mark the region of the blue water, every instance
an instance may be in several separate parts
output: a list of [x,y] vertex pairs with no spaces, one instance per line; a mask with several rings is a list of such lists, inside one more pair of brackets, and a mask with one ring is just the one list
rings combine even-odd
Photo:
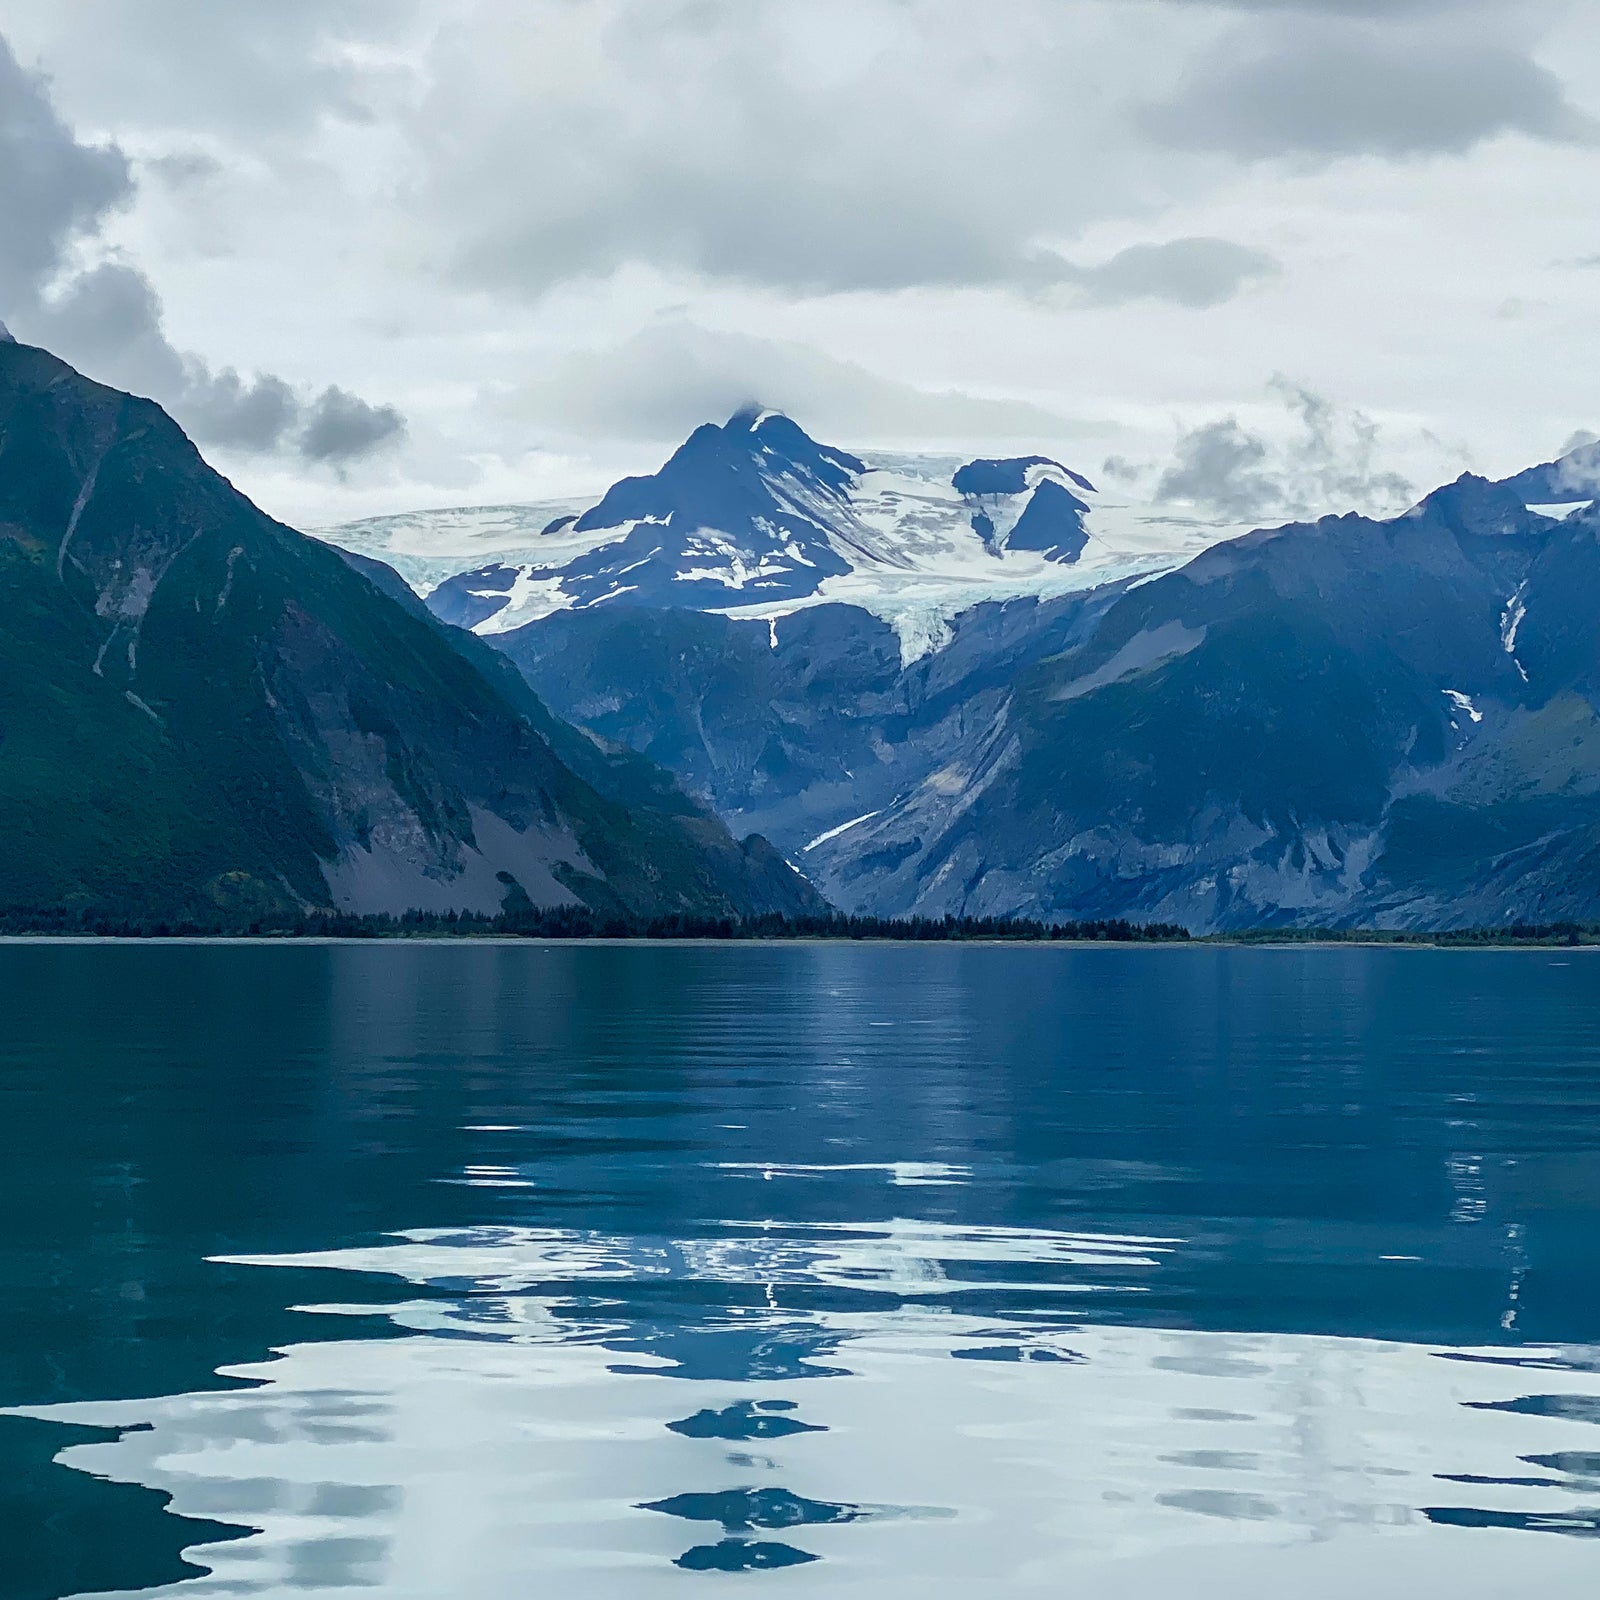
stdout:
[[4,946],[0,956],[0,1597],[82,1594],[648,1597],[724,1590],[866,1596],[1589,1595],[1600,1567],[1600,1164],[1600,957],[1586,953],[860,946]]

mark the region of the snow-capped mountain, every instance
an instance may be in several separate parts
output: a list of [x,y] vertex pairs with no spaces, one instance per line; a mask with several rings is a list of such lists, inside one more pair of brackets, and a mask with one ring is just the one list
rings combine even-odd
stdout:
[[852,455],[814,445],[795,425],[757,412],[697,433],[663,470],[543,523],[523,553],[440,584],[429,602],[478,626],[556,713],[664,765],[736,828],[767,836],[836,905],[858,911],[1147,917],[1213,929],[1288,923],[1428,927],[1600,917],[1600,446],[1586,445],[1499,482],[1463,475],[1397,516],[1334,515],[1221,539],[1228,530],[1114,504],[1084,475],[1044,456],[972,460]]
[[501,634],[558,611],[612,604],[715,612],[738,618],[773,619],[819,603],[853,604],[891,623],[908,661],[945,641],[953,618],[981,601],[1070,593],[1123,577],[1165,570],[1240,528],[1152,514],[1100,493],[1088,477],[1044,456],[972,460],[936,455],[856,455],[818,443],[783,413],[748,408],[721,425],[703,424],[655,474],[623,479],[592,505],[570,502],[385,517],[322,531],[322,538],[397,565],[443,619],[485,634]]
[[953,619],[942,647],[907,662],[893,629],[857,606],[815,605],[768,623],[678,609],[610,605],[563,611],[492,639],[559,714],[665,764],[732,824],[770,837],[835,905],[874,913],[1124,915],[1219,929],[1283,923],[1434,927],[1600,917],[1600,503],[1576,502],[1592,463],[1580,452],[1498,483],[1467,475],[1396,517],[1334,516],[1257,532],[1210,548],[1171,574],[971,607]]

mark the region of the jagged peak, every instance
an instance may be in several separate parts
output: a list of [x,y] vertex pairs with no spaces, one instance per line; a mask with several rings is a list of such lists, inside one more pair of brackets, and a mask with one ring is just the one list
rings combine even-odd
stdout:
[[16,339],[11,333],[3,320],[0,320],[0,344],[13,344],[17,343]]

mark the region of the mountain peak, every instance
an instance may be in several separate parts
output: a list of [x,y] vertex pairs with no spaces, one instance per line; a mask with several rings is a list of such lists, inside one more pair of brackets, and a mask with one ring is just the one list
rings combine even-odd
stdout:
[[780,470],[796,470],[815,479],[836,494],[867,469],[862,461],[845,451],[819,443],[786,413],[775,408],[751,404],[737,410],[720,430],[708,423],[691,435],[691,442],[704,435],[706,444],[712,440],[741,449],[752,449],[777,464]]
[[1497,483],[1468,471],[1451,483],[1434,490],[1403,516],[1410,518],[1434,517],[1458,533],[1495,534],[1525,531],[1530,522],[1524,498],[1508,484]]
[[0,320],[0,344],[14,344],[17,342],[4,322]]
[[724,431],[728,433],[750,432],[755,433],[771,421],[778,419],[785,421],[791,420],[782,411],[755,403],[749,403],[736,410],[725,425]]

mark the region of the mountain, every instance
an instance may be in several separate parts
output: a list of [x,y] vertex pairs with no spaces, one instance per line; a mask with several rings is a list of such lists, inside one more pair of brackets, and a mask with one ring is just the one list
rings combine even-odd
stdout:
[[1593,514],[1556,524],[1501,487],[1464,479],[1389,523],[1349,516],[1250,536],[1203,554],[1180,572],[1120,594],[1078,644],[1019,673],[994,724],[951,764],[807,858],[810,871],[843,898],[931,911],[1020,905],[1170,918],[1204,929],[1294,922],[1431,928],[1600,915],[1600,743],[1594,670],[1600,562]]
[[761,826],[836,903],[854,911],[1147,917],[1218,930],[1281,923],[1433,928],[1600,915],[1600,512],[1580,495],[1592,463],[1583,451],[1498,484],[1466,476],[1392,520],[1345,516],[1255,532],[1216,545],[1175,570],[1057,595],[978,604],[953,617],[937,647],[906,660],[889,625],[857,608],[828,604],[763,622],[658,608],[568,610],[492,638],[563,714],[655,756],[740,826]]
[[432,617],[391,570],[302,536],[266,517],[203,462],[191,443],[157,405],[94,384],[40,349],[0,342],[0,831],[0,908],[76,907],[152,917],[319,907],[357,911],[496,910],[509,898],[656,914],[818,910],[822,902],[761,838],[739,842],[639,755],[606,747],[556,720],[501,655]]
[[[832,856],[812,842],[856,818],[885,811],[963,753],[971,741],[1003,715],[1017,673],[1078,641],[1119,590],[1114,586],[1048,603],[985,604],[961,614],[944,646],[904,663],[899,639],[891,626],[855,607],[819,604],[767,622],[678,610],[610,607],[562,612],[491,639],[565,716],[664,765],[720,813],[771,838],[820,885]],[[870,884],[842,883],[852,909],[873,908]]]
[[1527,505],[1550,515],[1563,515],[1592,500],[1600,493],[1600,441],[1577,446],[1563,457],[1528,469],[1505,481],[1505,486]]
[[[872,912],[1151,917],[1209,930],[1283,923],[1427,927],[1600,916],[1600,744],[1596,743],[1600,445],[1586,445],[1496,484],[1467,475],[1396,518],[1340,516],[1257,531],[1137,521],[1081,474],[1045,456],[969,460],[872,457],[817,445],[786,417],[748,412],[699,431],[655,476],[626,480],[591,506],[566,513],[524,553],[436,584],[427,601],[504,652],[560,715],[661,762],[735,827],[759,829],[842,908]],[[405,536],[426,548],[425,527],[412,519]]]
[[656,473],[619,481],[597,501],[410,514],[321,531],[334,544],[391,561],[422,589],[439,617],[489,638],[561,611],[620,606],[705,612],[768,620],[815,606],[850,604],[890,624],[908,661],[942,643],[954,616],[987,600],[1077,592],[1118,578],[1164,570],[1236,527],[1163,517],[1102,494],[1087,477],[1042,455],[999,459],[853,453],[819,443],[779,412],[750,409],[696,430]]

